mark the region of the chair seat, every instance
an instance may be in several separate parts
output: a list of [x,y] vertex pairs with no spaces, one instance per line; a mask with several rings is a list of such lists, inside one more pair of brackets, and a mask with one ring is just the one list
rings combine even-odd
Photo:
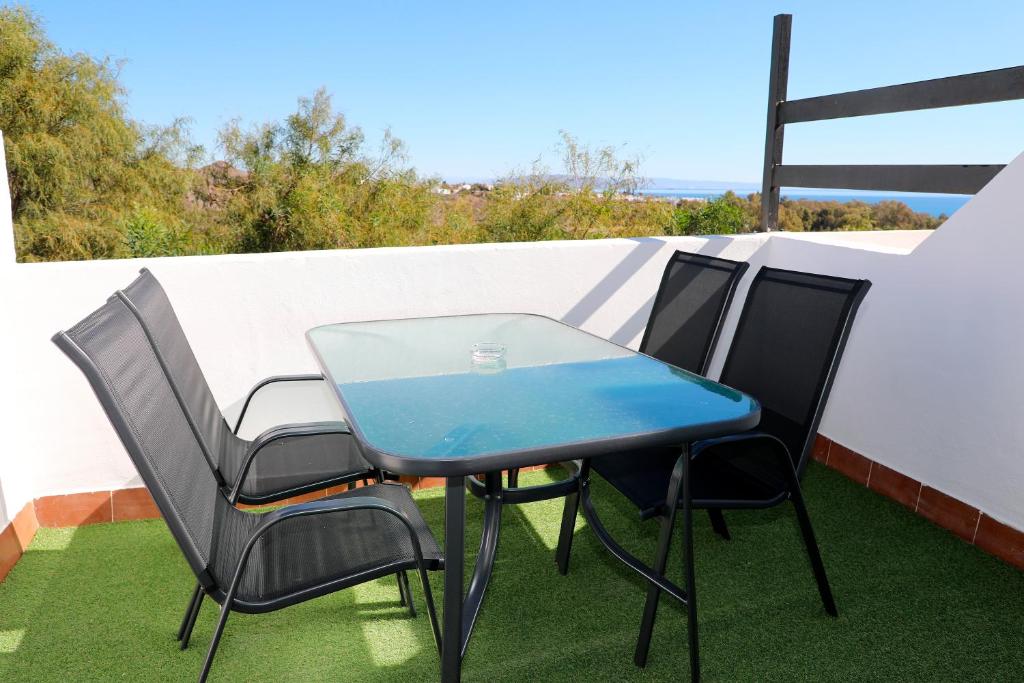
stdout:
[[[407,527],[393,515],[377,510],[355,510],[297,517],[280,522],[269,530],[254,546],[239,586],[237,601],[234,610],[260,612],[264,603],[304,590],[319,594],[336,590],[351,577],[351,584],[393,573],[399,569],[416,570],[415,555]],[[405,513],[417,534],[427,569],[439,569],[443,563],[441,550],[406,487],[394,484],[380,484],[357,488],[328,498],[375,497],[384,499]],[[261,522],[263,515],[243,513],[232,517],[232,524],[222,526],[217,546],[227,550],[214,557],[214,575],[220,585],[228,585],[235,570],[240,552]],[[330,590],[317,590],[329,584]]]
[[[784,477],[773,465],[773,456],[765,443],[756,441],[734,441],[709,446],[691,461],[691,495],[695,507],[733,507],[727,503],[738,503],[740,507],[776,504],[787,488]],[[596,458],[591,461],[592,468],[635,505],[644,519],[661,513],[664,507],[672,473],[680,453],[678,446],[630,451]]]
[[[241,501],[247,503],[270,502],[306,491],[324,488],[329,485],[360,479],[373,473],[371,467],[360,455],[351,435],[339,433],[279,439],[270,443],[256,456],[241,489]],[[229,486],[234,486],[234,478],[248,451],[248,442],[233,439],[224,451],[222,470]]]

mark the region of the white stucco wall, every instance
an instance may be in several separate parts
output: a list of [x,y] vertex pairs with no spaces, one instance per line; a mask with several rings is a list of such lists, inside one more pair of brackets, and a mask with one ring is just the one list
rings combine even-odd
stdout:
[[[1024,424],[1016,418],[1017,386],[1024,384],[1024,367],[1017,343],[1024,332],[1024,294],[1014,266],[1024,248],[1017,194],[1024,181],[1024,163],[1019,159],[938,231],[652,239],[408,248],[50,264],[14,264],[10,250],[0,269],[4,282],[3,316],[10,324],[4,338],[5,383],[0,393],[14,412],[0,457],[0,482],[7,500],[138,485],[138,478],[80,373],[48,340],[54,332],[81,319],[146,264],[164,283],[219,402],[230,414],[253,382],[267,375],[315,370],[302,333],[325,322],[492,311],[522,311],[549,315],[626,345],[638,343],[666,259],[674,248],[751,261],[752,266],[736,297],[740,303],[753,272],[762,264],[871,279],[874,284],[857,321],[821,431],[841,443],[977,507],[1001,521],[1024,529]],[[294,394],[256,406],[249,433],[273,422],[334,415],[326,394],[315,391],[301,400]],[[731,312],[711,373],[718,372],[740,308]]]
[[819,263],[838,275],[869,276],[874,284],[862,307],[821,431],[838,442],[974,506],[998,520],[1024,530],[1024,425],[1021,389],[1024,384],[1024,281],[1021,277],[1021,261],[1024,250],[1024,212],[1019,201],[1024,184],[1024,155],[1020,156],[927,240],[907,255],[877,254],[866,260],[857,251],[783,237],[772,240],[769,258],[774,265],[809,270]]
[[[3,139],[0,132],[0,295],[0,357],[0,378],[11,378],[17,363],[15,349],[16,339],[19,332],[13,305],[18,294],[15,279],[15,253],[13,228],[10,207],[10,196],[7,178]],[[33,482],[31,460],[18,451],[0,446],[0,532],[8,523],[33,497],[34,486]],[[15,414],[18,393],[14,386],[3,386],[0,390],[0,424],[6,433],[17,425]]]
[[46,264],[20,264],[14,269],[19,295],[12,304],[18,343],[14,385],[22,409],[6,457],[31,459],[37,496],[139,485],[137,477],[79,372],[48,340],[53,333],[85,316],[115,290],[131,281],[140,267],[146,264],[164,284],[220,404],[231,414],[254,381],[266,375],[316,371],[303,337],[306,329],[326,322],[493,311],[524,311],[552,316],[623,343],[638,343],[663,265],[675,247],[740,259],[755,258],[765,239],[759,236],[737,240],[685,238],[408,248]]

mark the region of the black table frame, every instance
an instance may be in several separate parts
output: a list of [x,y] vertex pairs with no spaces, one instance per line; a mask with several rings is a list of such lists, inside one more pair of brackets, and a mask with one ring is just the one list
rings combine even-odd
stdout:
[[[686,589],[680,588],[664,576],[678,507],[672,504],[662,520],[654,566],[649,566],[624,549],[606,529],[597,514],[590,496],[590,459],[583,459],[578,472],[572,472],[569,481],[573,486],[568,495],[575,497],[570,505],[566,505],[564,514],[575,520],[577,503],[595,536],[614,556],[643,577],[649,584],[634,660],[640,667],[645,664],[660,596],[663,591],[687,607],[691,680],[700,680],[696,593],[693,554],[693,507],[690,492],[690,448],[684,443],[670,480],[666,499],[680,502],[683,516]],[[503,500],[502,471],[495,471],[484,475],[484,522],[479,551],[468,591],[464,594],[466,475],[445,478],[445,544],[444,621],[442,629],[442,682],[460,681],[462,663],[493,570],[500,531],[502,505],[525,502],[529,500]],[[556,560],[562,575],[567,571],[571,538],[560,538]],[[572,533],[572,525],[563,520],[561,534]]]
[[[380,450],[370,444],[355,421],[338,384],[311,341],[313,354],[349,420],[350,428],[363,457],[376,467],[400,475],[445,477],[445,517],[443,618],[441,652],[441,683],[455,683],[461,680],[462,661],[479,614],[494,565],[499,537],[503,499],[502,472],[510,469],[583,460],[583,467],[567,495],[577,495],[585,516],[600,540],[614,555],[643,576],[650,584],[642,632],[650,636],[659,595],[663,591],[689,605],[692,641],[696,638],[696,607],[691,584],[686,592],[665,579],[663,557],[667,554],[674,514],[662,528],[658,555],[661,566],[649,567],[628,553],[612,539],[598,519],[589,498],[589,458],[640,448],[682,445],[682,453],[687,455],[689,442],[741,432],[754,428],[760,422],[760,410],[756,402],[752,411],[737,418],[689,425],[679,428],[468,457],[428,458],[409,457]],[[484,523],[479,552],[467,592],[465,586],[465,530],[467,479],[484,471]],[[692,585],[691,531],[692,510],[684,509],[686,520],[688,575]],[[689,476],[680,476],[673,486],[687,487]],[[680,458],[688,470],[689,455]],[[527,502],[510,498],[507,503]],[[691,648],[691,658],[695,656],[695,648]],[[558,558],[560,569],[564,559]]]

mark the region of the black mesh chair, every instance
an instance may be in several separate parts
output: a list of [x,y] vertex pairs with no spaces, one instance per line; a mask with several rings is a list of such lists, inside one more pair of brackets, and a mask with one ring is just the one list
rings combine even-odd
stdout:
[[442,553],[405,486],[378,483],[312,502],[289,506],[259,515],[235,508],[207,461],[206,453],[144,328],[122,298],[112,297],[106,304],[66,332],[60,332],[52,339],[86,376],[205,593],[222,606],[199,680],[207,677],[230,611],[260,613],[275,610],[397,572],[413,569],[419,573],[436,642],[441,641],[426,571],[442,569]]
[[[237,436],[253,397],[263,388],[277,382],[324,381],[321,375],[293,375],[272,377],[257,383],[247,396],[234,428],[230,428],[216,402],[168,297],[156,277],[144,267],[135,281],[116,295],[136,317],[150,342],[210,468],[231,502],[258,505],[277,502],[300,494],[346,484],[350,487],[357,481],[382,483],[385,477],[360,456],[346,423],[337,421],[281,425],[266,430],[250,442]],[[191,631],[202,603],[202,592],[197,584],[177,634],[183,650],[187,647]],[[398,577],[399,599],[415,617],[415,607],[407,576],[402,572]]]
[[207,461],[221,484],[238,502],[254,505],[270,503],[304,493],[365,479],[381,480],[381,475],[360,456],[346,423],[338,421],[274,426],[250,441],[237,436],[251,401],[260,389],[277,382],[324,381],[320,375],[294,375],[273,377],[259,382],[247,396],[234,428],[229,427],[215,400],[165,291],[149,270],[142,269],[138,278],[117,295],[136,316],[154,347],[193,428]]
[[[676,250],[666,265],[639,348],[642,352],[693,373],[705,374],[721,329],[721,325],[732,301],[738,283],[749,266],[748,262],[740,262]],[[516,487],[518,483],[518,470],[510,470],[509,475],[509,487]]]
[[[749,263],[676,251],[666,265],[639,348],[641,352],[696,374],[706,374],[725,317],[733,299],[737,285],[748,268]],[[575,520],[578,507],[578,492],[567,493],[561,536],[556,557],[559,570],[563,575],[567,573]],[[517,482],[514,471],[510,473],[510,486],[515,486]],[[718,523],[712,513],[713,523]]]
[[[662,526],[653,574],[647,574],[649,589],[635,660],[639,666],[645,665],[659,596],[664,591],[688,604],[691,672],[699,678],[695,587],[693,579],[691,510],[704,509],[719,512],[712,520],[719,535],[729,538],[721,509],[769,508],[787,501],[792,501],[825,611],[834,616],[837,611],[799,485],[856,312],[871,283],[864,281],[766,268],[760,269],[750,289],[719,381],[755,397],[761,404],[761,423],[755,431],[724,437],[675,448],[654,449],[606,456],[584,463],[581,481],[584,514],[597,533],[606,533],[589,499],[588,468],[597,472],[640,510],[641,518],[662,517]],[[668,581],[662,583],[676,510],[681,507],[684,511],[687,586],[685,591],[665,590]],[[565,520],[570,538],[575,514]]]
[[731,303],[738,283],[748,268],[749,263],[676,251],[668,262],[639,348],[641,352],[688,371],[702,375],[706,374],[721,328],[722,323]]

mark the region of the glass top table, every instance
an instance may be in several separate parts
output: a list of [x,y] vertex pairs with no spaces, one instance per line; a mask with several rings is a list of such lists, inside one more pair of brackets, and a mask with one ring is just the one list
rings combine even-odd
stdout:
[[[759,403],[744,394],[543,316],[520,314],[485,314],[325,325],[308,331],[307,338],[326,378],[339,398],[358,446],[371,465],[398,474],[445,477],[444,607],[441,643],[441,681],[453,683],[460,680],[462,660],[480,610],[495,561],[503,501],[500,470],[579,459],[646,446],[681,446],[691,441],[744,431],[755,427],[760,417]],[[485,472],[484,525],[473,575],[464,596],[466,482]],[[576,495],[579,479],[571,477],[561,495]]]
[[456,476],[582,458],[639,447],[671,445],[743,431],[755,427],[759,419],[759,404],[747,395],[551,319],[530,314],[483,314],[334,324],[311,329],[306,336],[324,374],[342,404],[356,439],[370,463],[396,473],[426,476]]

